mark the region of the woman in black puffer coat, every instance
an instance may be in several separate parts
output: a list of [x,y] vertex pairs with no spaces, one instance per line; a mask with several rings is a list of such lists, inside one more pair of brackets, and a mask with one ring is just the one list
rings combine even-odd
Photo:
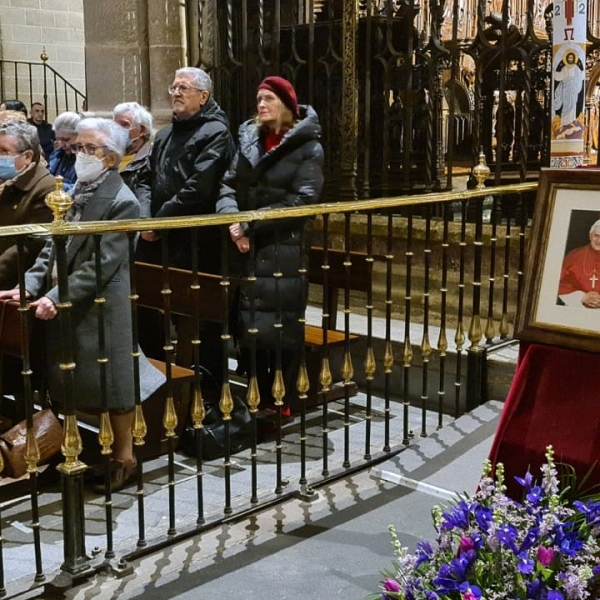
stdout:
[[[274,402],[271,393],[278,349],[281,343],[281,363],[286,393],[282,415],[290,414],[289,403],[296,394],[295,387],[304,335],[301,319],[306,307],[308,281],[299,272],[309,245],[307,238],[303,248],[303,232],[310,225],[306,219],[278,219],[253,222],[250,235],[248,224],[235,224],[229,227],[231,238],[243,256],[243,272],[257,277],[252,286],[243,286],[240,292],[239,317],[235,333],[239,346],[243,369],[248,372],[252,336],[248,331],[256,327],[256,371],[262,407],[270,408]],[[239,132],[239,148],[222,181],[217,212],[224,213],[307,205],[318,202],[323,184],[323,149],[320,142],[321,129],[316,112],[309,106],[299,106],[292,83],[280,77],[272,76],[261,81],[257,95],[257,116],[241,125]],[[249,252],[251,238],[254,243],[254,252]]]

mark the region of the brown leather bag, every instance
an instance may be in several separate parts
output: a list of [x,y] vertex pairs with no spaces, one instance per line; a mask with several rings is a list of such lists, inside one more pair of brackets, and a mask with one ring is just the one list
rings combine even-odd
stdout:
[[[27,465],[24,458],[27,432],[26,421],[22,421],[4,433],[0,435],[0,449],[4,463],[4,468],[2,475],[14,478],[19,478],[27,472]],[[39,466],[45,464],[60,451],[63,435],[61,424],[50,408],[46,408],[33,414],[33,426],[40,454]]]

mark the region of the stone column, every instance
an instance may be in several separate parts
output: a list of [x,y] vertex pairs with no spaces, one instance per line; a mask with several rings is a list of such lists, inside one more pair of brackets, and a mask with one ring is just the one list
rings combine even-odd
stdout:
[[158,128],[169,121],[171,114],[171,106],[167,88],[172,81],[175,70],[184,64],[183,37],[179,3],[160,0],[84,0],[84,21],[86,44],[86,68],[88,109],[101,116],[108,116],[115,104],[125,101],[137,101],[149,108],[155,119]]

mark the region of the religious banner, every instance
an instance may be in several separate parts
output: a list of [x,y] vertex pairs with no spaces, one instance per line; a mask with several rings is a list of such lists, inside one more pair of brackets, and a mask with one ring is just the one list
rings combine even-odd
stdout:
[[555,0],[553,20],[553,51],[552,70],[553,82],[551,136],[551,158],[550,167],[563,168],[575,167],[583,163],[584,149],[584,128],[586,41],[587,11],[587,2],[580,0]]

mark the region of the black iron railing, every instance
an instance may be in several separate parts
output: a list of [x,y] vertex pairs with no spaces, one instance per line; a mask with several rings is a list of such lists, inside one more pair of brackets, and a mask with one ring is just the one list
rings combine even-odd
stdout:
[[[54,466],[30,470],[28,483],[3,482],[0,509],[0,594],[11,598],[63,572],[62,583],[108,567],[119,573],[128,568],[126,558],[149,552],[291,496],[314,497],[318,485],[401,452],[416,435],[423,436],[486,399],[485,362],[490,348],[510,342],[524,269],[524,246],[536,187],[533,183],[480,190],[393,198],[218,216],[153,220],[152,228],[167,237],[171,230],[194,226],[191,253],[195,256],[201,248],[204,225],[226,225],[240,218],[250,222],[270,218],[314,218],[314,230],[303,242],[313,248],[300,274],[311,283],[307,312],[302,317],[306,333],[297,388],[295,421],[286,424],[279,410],[273,417],[276,427],[270,433],[263,431],[255,391],[235,374],[228,306],[235,285],[252,285],[252,280],[237,282],[232,273],[218,276],[169,269],[167,264],[132,268],[131,306],[121,307],[136,320],[137,305],[156,310],[165,327],[167,388],[146,407],[138,404],[133,433],[139,469],[133,486],[101,501],[82,481],[81,459],[91,465],[111,443],[101,426],[79,422],[83,453],[74,428],[77,390],[61,406],[68,429],[63,444],[64,462],[57,468],[63,483],[59,491],[48,474],[57,473]],[[201,440],[205,433],[200,366],[203,361],[199,320],[222,323],[221,343],[231,362],[220,392],[204,401],[204,406],[235,417],[235,396],[249,407],[245,452],[236,447],[235,420],[225,420],[222,458],[208,457]],[[0,228],[0,236],[52,235],[60,250],[68,236],[93,235],[97,240],[110,231],[129,237],[131,257],[136,232],[148,229],[143,220]],[[22,294],[20,306],[4,305],[2,344],[29,361],[22,347],[22,326],[33,317]],[[23,367],[26,384],[21,390],[4,390],[2,413],[10,413],[10,394],[33,410],[36,364]],[[70,304],[64,264],[57,269],[63,332],[68,337]],[[190,348],[174,348],[170,318],[188,319],[184,332]],[[191,456],[176,453],[185,422],[192,435]],[[59,358],[65,368],[78,368],[69,348]],[[135,372],[138,339],[134,333],[131,372]],[[40,515],[27,534],[33,502]],[[104,339],[98,339],[98,360],[105,363]],[[18,529],[8,526],[14,522],[26,524]],[[20,565],[7,572],[3,564]],[[54,524],[63,521],[63,532]]]
[[87,110],[86,96],[44,60],[36,62],[19,61],[0,59],[0,96],[2,100],[13,99],[19,99],[29,108],[33,102],[42,102],[46,110],[46,118],[50,123],[59,113],[69,110],[78,112]]

